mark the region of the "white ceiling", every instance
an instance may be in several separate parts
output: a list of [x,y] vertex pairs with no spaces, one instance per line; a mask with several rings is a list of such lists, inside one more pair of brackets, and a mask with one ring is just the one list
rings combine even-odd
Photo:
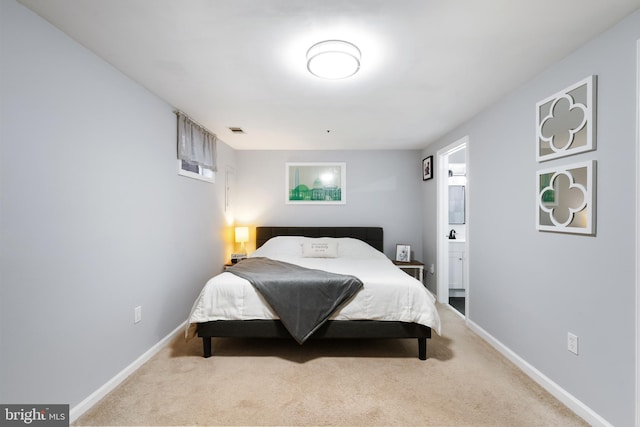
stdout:
[[[421,149],[640,7],[640,0],[325,0],[319,1],[283,0],[19,0],[124,73],[217,134],[224,142],[237,149]],[[362,52],[361,69],[354,77],[338,81],[320,80],[306,71],[305,53],[312,44],[325,39],[344,39],[357,45]],[[228,127],[241,127],[246,134],[232,134]]]

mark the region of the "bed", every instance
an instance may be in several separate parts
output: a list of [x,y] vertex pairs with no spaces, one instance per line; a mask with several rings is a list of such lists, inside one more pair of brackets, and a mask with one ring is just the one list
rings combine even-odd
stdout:
[[[383,253],[383,230],[379,227],[256,227],[256,250],[246,261],[246,265],[264,260],[298,268],[357,278],[363,286],[349,297],[309,335],[309,339],[335,338],[352,339],[409,338],[417,339],[419,360],[427,360],[427,341],[433,330],[440,334],[440,321],[435,305],[435,297],[418,281],[395,266]],[[235,266],[209,280],[194,303],[188,322],[187,337],[199,336],[202,340],[204,357],[212,356],[212,337],[270,338],[292,338],[293,332],[283,317],[278,314],[252,283],[233,269],[243,267],[244,260]],[[309,253],[314,245],[329,250],[321,254]]]

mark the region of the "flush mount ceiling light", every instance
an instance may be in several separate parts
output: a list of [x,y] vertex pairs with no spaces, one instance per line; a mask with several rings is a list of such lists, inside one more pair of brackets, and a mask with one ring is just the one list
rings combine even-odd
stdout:
[[361,54],[360,50],[353,44],[345,41],[337,40],[328,40],[314,44],[307,52],[307,69],[315,76],[326,79],[343,79],[352,76],[359,70]]

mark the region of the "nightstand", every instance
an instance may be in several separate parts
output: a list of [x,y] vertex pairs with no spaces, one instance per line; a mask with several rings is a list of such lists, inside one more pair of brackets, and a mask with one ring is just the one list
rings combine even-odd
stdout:
[[[405,270],[406,272],[414,277],[417,269],[417,278],[420,282],[424,284],[423,280],[424,264],[421,262],[414,260],[407,262],[396,261],[392,261],[395,265],[401,269]],[[411,270],[411,273],[408,271]]]

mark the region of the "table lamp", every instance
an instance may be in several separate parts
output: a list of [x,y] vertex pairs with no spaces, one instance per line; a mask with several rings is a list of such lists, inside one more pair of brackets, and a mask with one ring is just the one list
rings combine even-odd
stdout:
[[248,227],[235,227],[235,242],[237,243],[241,243],[240,253],[242,254],[246,254],[245,243],[249,241],[249,231]]

